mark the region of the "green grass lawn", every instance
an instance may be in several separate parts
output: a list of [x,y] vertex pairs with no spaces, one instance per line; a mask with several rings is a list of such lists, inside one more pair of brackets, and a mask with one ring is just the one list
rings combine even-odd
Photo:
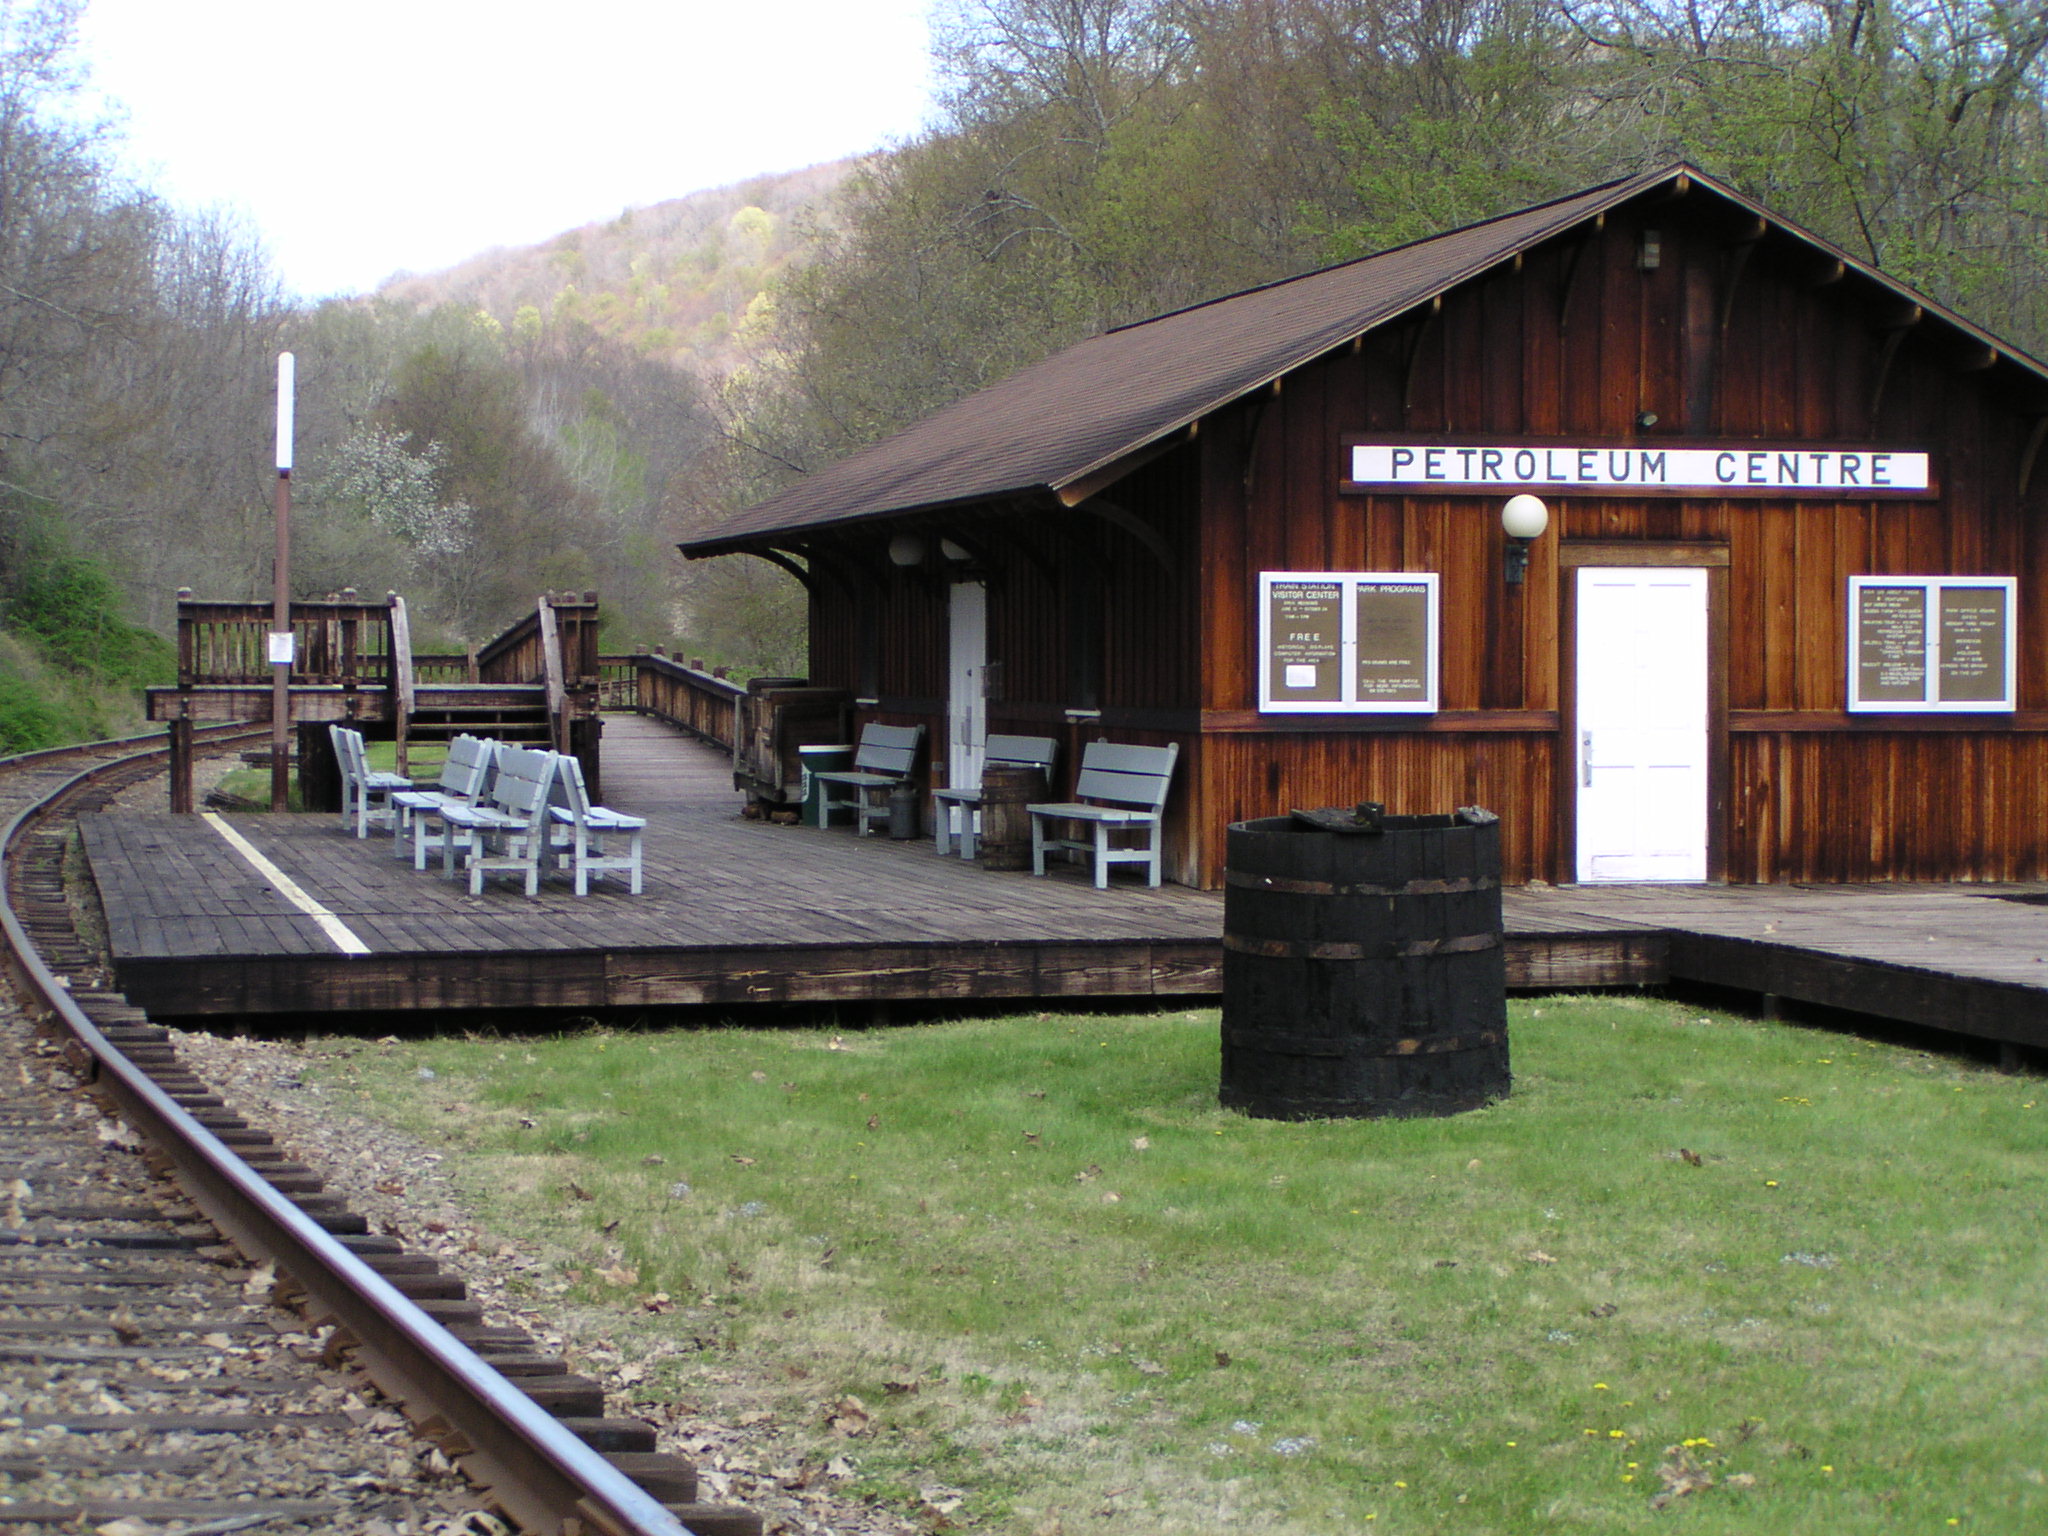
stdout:
[[2039,1210],[2048,1157],[2048,1084],[1902,1048],[1635,998],[1520,1001],[1512,1007],[1515,1093],[1493,1108],[1444,1120],[1266,1123],[1218,1110],[1216,1012],[1114,1017],[1046,1015],[853,1033],[741,1029],[418,1042],[313,1041],[307,1070],[439,1144],[487,1223],[571,1270],[583,1300],[610,1306],[609,1341],[646,1365],[643,1395],[773,1422],[818,1461],[846,1457],[856,1489],[912,1507],[937,1483],[965,1492],[951,1519],[998,1532],[1648,1531],[1818,1533],[2048,1529],[2048,1249]]

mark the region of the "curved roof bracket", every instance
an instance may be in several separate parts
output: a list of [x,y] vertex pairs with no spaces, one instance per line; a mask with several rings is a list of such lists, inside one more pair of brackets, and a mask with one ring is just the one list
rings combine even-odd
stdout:
[[2020,455],[2017,479],[2016,497],[2023,500],[2027,496],[2040,450],[2045,439],[2048,439],[2048,413],[2033,418]]
[[1898,350],[1908,335],[1921,321],[1924,311],[1920,305],[1910,303],[1882,326],[1885,337],[1872,387],[1868,415],[1871,432],[1876,432],[1878,417]]
[[810,593],[815,593],[818,573],[801,565],[789,554],[774,548],[761,548],[745,551],[780,568],[795,578]]
[[1129,535],[1146,549],[1169,576],[1177,575],[1170,548],[1155,528],[1127,509],[1097,496],[1080,504],[1076,510],[1090,513]]

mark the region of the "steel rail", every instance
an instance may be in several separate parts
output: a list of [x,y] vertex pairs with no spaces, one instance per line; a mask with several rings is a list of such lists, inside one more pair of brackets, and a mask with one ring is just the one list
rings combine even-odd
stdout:
[[[198,1207],[250,1258],[271,1260],[306,1293],[317,1322],[331,1322],[358,1345],[356,1362],[382,1393],[400,1406],[522,1529],[548,1536],[688,1536],[687,1527],[295,1207],[155,1083],[98,1029],[44,962],[13,912],[4,857],[0,857],[0,923],[10,968],[24,989],[57,1016],[94,1060],[96,1085],[115,1101],[128,1121],[170,1160],[179,1182]],[[97,775],[153,754],[146,752],[94,763],[14,815],[0,831],[0,855],[11,848],[26,822],[45,806]],[[1,774],[18,759],[0,759]]]

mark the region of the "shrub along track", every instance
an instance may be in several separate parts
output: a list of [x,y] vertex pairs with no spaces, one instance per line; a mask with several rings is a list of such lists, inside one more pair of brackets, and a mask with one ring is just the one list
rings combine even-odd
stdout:
[[[652,1425],[604,1416],[603,1391],[517,1329],[489,1326],[459,1277],[379,1234],[180,1066],[166,1032],[104,987],[96,956],[76,931],[63,882],[72,819],[164,767],[161,748],[127,741],[0,759],[6,963],[43,1042],[19,1027],[0,1040],[0,1160],[0,1266],[0,1472],[32,1492],[0,1507],[0,1530],[78,1521],[181,1519],[192,1533],[296,1521],[338,1531],[375,1499],[277,1497],[292,1478],[264,1476],[278,1438],[368,1430],[359,1444],[335,1445],[326,1482],[390,1498],[378,1414],[337,1409],[341,1366],[372,1386],[520,1530],[565,1535],[759,1536],[761,1519],[745,1509],[695,1504],[696,1472],[684,1458],[655,1452]],[[123,1143],[133,1138],[179,1192],[152,1187]],[[251,739],[233,727],[213,736],[222,751]],[[65,1099],[63,1063],[83,1082]],[[252,1448],[241,1458],[224,1450],[238,1435]],[[376,1475],[346,1470],[375,1456]]]

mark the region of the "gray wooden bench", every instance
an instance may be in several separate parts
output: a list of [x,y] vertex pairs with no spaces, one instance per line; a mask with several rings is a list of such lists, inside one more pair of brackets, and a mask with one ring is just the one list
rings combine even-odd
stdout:
[[[560,756],[549,802],[555,864],[571,872],[576,896],[587,895],[590,875],[611,873],[625,876],[632,895],[643,891],[642,843],[646,820],[590,803],[580,764],[574,756]],[[621,836],[628,843],[625,852],[607,852],[607,838]]]
[[352,831],[357,838],[366,838],[372,826],[381,827],[392,824],[394,815],[389,796],[412,787],[410,780],[401,775],[368,768],[365,740],[361,732],[339,724],[330,724],[329,731],[341,778],[342,792],[341,819],[344,829]]
[[924,733],[924,726],[895,726],[871,723],[862,729],[851,769],[815,772],[813,779],[821,782],[819,801],[819,827],[829,827],[835,810],[853,810],[858,835],[869,836],[873,822],[888,820],[888,792],[912,778]]
[[471,806],[445,805],[439,812],[443,825],[443,873],[453,878],[458,840],[467,833],[463,865],[472,895],[480,894],[485,874],[509,874],[523,878],[526,896],[537,896],[543,856],[549,845],[548,795],[559,762],[552,752],[527,750],[499,744],[488,799]]
[[[1027,805],[1032,821],[1033,873],[1045,875],[1045,853],[1052,848],[1094,856],[1094,885],[1106,889],[1109,864],[1117,862],[1144,863],[1150,887],[1161,884],[1160,841],[1162,814],[1179,748],[1177,743],[1162,747],[1123,745],[1099,740],[1086,745],[1072,802]],[[1085,837],[1052,835],[1062,822],[1091,829]],[[1112,833],[1142,833],[1140,846],[1120,846],[1112,840]]]
[[496,743],[464,732],[451,740],[443,767],[432,787],[410,788],[392,793],[394,857],[404,858],[410,843],[415,870],[425,870],[430,835],[438,828],[441,810],[449,805],[471,806],[484,796],[495,757]]
[[[957,837],[961,859],[972,861],[976,855],[977,817],[983,803],[981,785],[962,786],[933,789],[936,852],[941,856],[949,854],[955,835],[951,829],[955,811],[961,819]],[[1036,768],[1049,775],[1058,751],[1054,738],[993,733],[987,737],[984,756],[985,768]]]

